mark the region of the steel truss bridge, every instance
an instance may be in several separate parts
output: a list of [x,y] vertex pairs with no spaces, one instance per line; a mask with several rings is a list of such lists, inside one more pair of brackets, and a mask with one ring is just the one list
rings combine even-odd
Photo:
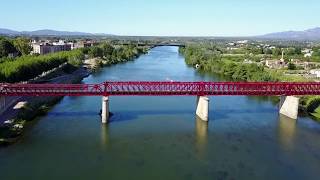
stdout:
[[129,81],[127,82],[106,82],[98,84],[12,84],[4,83],[0,84],[0,96],[219,96],[223,95],[228,96],[288,96],[311,95],[320,95],[320,83],[314,82],[292,83],[294,82],[158,82],[136,81]]

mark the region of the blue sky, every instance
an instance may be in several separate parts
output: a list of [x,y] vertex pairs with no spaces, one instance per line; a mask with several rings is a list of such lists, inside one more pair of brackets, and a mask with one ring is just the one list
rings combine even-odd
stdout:
[[1,11],[0,12],[0,28],[7,28],[15,30],[29,30],[48,29],[116,34],[121,35],[159,35],[210,36],[237,36],[256,35],[279,31],[292,30],[302,30],[320,26],[320,0],[310,0],[306,1],[298,0],[190,0],[0,0]]

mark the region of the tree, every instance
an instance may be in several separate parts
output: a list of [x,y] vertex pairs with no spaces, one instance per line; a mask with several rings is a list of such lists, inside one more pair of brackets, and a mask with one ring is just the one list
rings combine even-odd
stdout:
[[96,46],[92,46],[94,47],[91,47],[88,53],[88,55],[92,58],[97,57],[101,57],[102,59],[103,55],[103,50],[100,48]]
[[295,48],[288,48],[285,50],[285,54],[288,56],[292,56],[296,54],[296,52]]
[[15,53],[16,51],[15,47],[13,45],[8,39],[4,38],[1,38],[0,36],[0,58],[2,57],[6,57],[11,53]]
[[267,48],[265,49],[264,50],[264,54],[269,55],[271,55],[273,53],[271,49]]
[[14,41],[13,39],[13,44],[16,49],[23,55],[27,55],[30,54],[31,50],[32,52],[32,47],[31,47],[28,39],[21,37],[16,38]]
[[257,55],[262,54],[263,54],[263,49],[261,48],[254,47],[250,49],[250,53]]
[[295,70],[296,69],[296,65],[291,62],[289,63],[288,64],[288,69],[291,70]]
[[275,56],[278,56],[282,54],[282,52],[280,48],[276,48],[272,50],[272,54]]
[[69,54],[68,61],[68,63],[74,65],[74,66],[78,66],[82,65],[84,58],[85,60],[85,55],[82,51],[78,49],[79,50],[75,50],[71,53],[67,53]]
[[114,50],[114,47],[107,43],[103,43],[101,46],[103,51],[103,55],[106,57],[110,56]]
[[320,50],[318,49],[314,51],[311,58],[313,62],[314,61],[320,61]]
[[316,98],[312,98],[311,101],[310,99],[307,105],[307,108],[308,112],[313,112],[319,107],[320,103],[320,98],[318,97],[314,97]]
[[302,54],[302,48],[300,47],[295,47],[295,54],[300,55]]

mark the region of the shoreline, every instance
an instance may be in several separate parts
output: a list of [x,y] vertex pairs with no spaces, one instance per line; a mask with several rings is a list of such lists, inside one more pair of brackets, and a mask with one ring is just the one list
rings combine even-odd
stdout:
[[[7,108],[1,115],[0,122],[0,145],[9,145],[18,141],[21,136],[22,135],[26,125],[37,117],[45,114],[56,104],[64,97],[18,97],[16,102],[12,103],[12,105]],[[52,83],[64,84],[67,83],[72,83],[72,84],[81,82],[85,78],[89,76],[92,73],[90,69],[83,67],[75,67],[71,65],[68,65],[67,70],[69,68],[75,70],[71,73],[63,72],[65,73],[58,72],[59,75],[50,79],[43,77],[39,82]],[[18,102],[28,102],[22,108],[18,109],[12,109]]]
[[[185,48],[179,48],[179,53],[184,55],[187,66],[194,68],[196,71],[204,73],[211,73],[216,74],[222,77],[231,81],[239,81],[239,78],[234,77],[234,74],[239,73],[236,75],[244,75],[246,76],[254,74],[255,76],[259,75],[260,76],[269,75],[271,76],[265,76],[271,79],[267,80],[251,80],[254,81],[281,81],[294,82],[295,80],[291,75],[287,75],[271,74],[277,71],[269,70],[265,70],[265,68],[257,70],[252,68],[251,69],[242,67],[241,71],[237,72],[232,70],[241,65],[232,66],[229,67],[227,61],[220,61],[216,60],[216,62],[207,64],[203,62],[208,62],[208,58],[197,62],[194,61],[199,59],[192,56],[188,56],[185,54],[189,53],[189,54],[193,52],[193,50],[189,50]],[[320,101],[320,97],[312,96],[299,96],[300,99],[299,104],[299,116],[306,115],[315,121],[320,122],[320,106],[312,111],[309,110],[310,102],[314,101],[319,99],[319,103]],[[246,78],[241,81],[249,82],[248,78]],[[249,64],[240,64],[244,66],[249,66]],[[235,62],[229,63],[229,65],[233,63],[234,65],[238,63]],[[198,63],[199,68],[194,67]]]
[[[16,102],[12,103],[13,105],[9,106],[1,115],[0,120],[0,146],[7,146],[12,144],[18,141],[23,133],[27,124],[35,119],[39,116],[44,115],[55,105],[64,97],[18,97]],[[103,67],[134,60],[138,58],[139,56],[148,52],[151,48],[148,47],[147,50],[139,53],[133,57],[128,59],[124,59],[121,61],[114,63],[109,63],[104,59],[97,58],[87,59],[85,63],[79,67],[76,67],[70,64],[68,64],[55,72],[48,73],[47,75],[40,78],[35,82],[39,83],[72,84],[79,83],[85,78],[89,76],[93,73],[98,69]],[[27,104],[20,109],[14,111],[13,108],[18,102],[27,102]],[[10,123],[4,124],[5,121],[10,121]]]
[[[300,99],[299,104],[298,110],[299,112],[299,116],[303,117],[307,116],[313,120],[317,122],[320,122],[320,112],[316,113],[309,112],[307,108],[303,103],[308,100],[304,100],[306,96],[299,96]],[[224,75],[223,73],[213,72],[207,71],[203,69],[195,69],[194,66],[186,64],[188,65],[188,66],[193,68],[199,73],[210,73],[220,77],[229,81],[236,81],[232,77]],[[278,104],[280,102],[279,98],[276,97],[278,96],[270,96],[270,99],[268,101],[272,101],[271,99],[273,99],[278,98],[275,100]]]

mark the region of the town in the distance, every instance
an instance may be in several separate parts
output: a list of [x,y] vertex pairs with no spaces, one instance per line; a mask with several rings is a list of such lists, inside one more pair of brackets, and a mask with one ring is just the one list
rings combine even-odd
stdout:
[[[238,173],[227,167],[235,165],[236,171],[240,170],[243,177],[257,179],[265,174],[257,166],[248,162],[256,151],[250,149],[250,143],[264,142],[266,149],[259,148],[260,158],[257,164],[267,161],[278,165],[278,160],[267,159],[269,151],[282,154],[292,149],[294,136],[298,136],[298,129],[312,138],[319,136],[320,100],[318,85],[320,78],[320,27],[306,31],[274,33],[260,36],[232,37],[204,37],[124,36],[45,30],[20,32],[6,29],[0,29],[0,147],[8,147],[6,154],[12,153],[10,148],[21,150],[26,146],[25,142],[42,144],[52,143],[59,153],[64,152],[58,144],[68,138],[72,141],[79,138],[79,146],[68,142],[65,158],[73,156],[75,151],[67,151],[74,148],[81,152],[76,158],[81,163],[83,153],[87,153],[84,146],[88,141],[95,154],[103,152],[95,163],[102,166],[105,162],[103,158],[112,158],[109,153],[117,160],[107,162],[118,162],[126,166],[124,175],[116,173],[115,178],[126,179],[132,172],[130,166],[146,169],[134,177],[144,177],[145,172],[153,168],[155,156],[151,152],[168,153],[164,161],[168,162],[173,148],[183,152],[183,161],[202,167],[208,162],[208,169],[199,176],[205,178],[236,179]],[[196,118],[195,124],[190,122],[195,114],[188,108],[194,103],[190,98],[179,100],[177,96],[169,99],[157,97],[151,102],[143,98],[135,99],[117,97],[109,99],[108,95],[135,96],[197,95]],[[226,152],[245,159],[235,163],[232,155],[222,156],[230,161],[218,158],[218,162],[229,164],[220,166],[211,173],[210,169],[216,166],[213,154],[218,153],[220,146],[226,147]],[[23,175],[13,173],[14,167],[22,159],[8,156],[7,163],[12,162],[5,177],[20,177]],[[291,177],[285,166],[281,164],[271,172],[281,169],[280,176],[276,173],[269,177]],[[162,175],[157,171],[158,177],[180,178],[190,171],[174,172],[166,168],[173,176]],[[27,156],[38,156],[36,146],[28,146]],[[117,171],[117,165],[107,171],[103,170],[104,178]],[[103,95],[102,103],[93,98],[81,97],[86,95],[91,96]],[[209,105],[209,98],[200,95],[219,95]],[[220,95],[248,95],[243,97],[224,97],[221,102]],[[101,134],[101,140],[91,139],[97,131]],[[255,135],[252,141],[247,136],[252,130]],[[40,163],[52,161],[51,153],[46,159]],[[310,166],[316,166],[320,159],[310,162]],[[309,124],[296,124],[298,118],[307,120],[300,122]],[[302,173],[309,172],[311,177],[315,171],[303,170]],[[23,172],[33,177],[37,177],[33,172]],[[122,152],[130,146],[134,151]],[[144,159],[144,153],[153,157],[149,159]],[[127,153],[129,157],[124,159],[118,158]],[[230,147],[222,142],[228,142],[235,144]],[[100,120],[107,126],[97,126]],[[249,131],[241,135],[240,128]],[[305,143],[302,137],[295,143]],[[184,151],[191,144],[194,149]],[[298,154],[294,160],[301,162]],[[100,84],[109,81],[115,84]],[[279,117],[274,113],[278,111],[280,105]],[[284,161],[292,157],[283,156]],[[213,84],[202,85],[203,81]],[[213,161],[206,162],[206,156]],[[101,146],[93,143],[101,141]],[[196,81],[184,84],[183,81]],[[177,154],[176,162],[181,160]],[[130,158],[135,159],[132,166]],[[226,82],[219,85],[214,82]],[[136,121],[140,126],[132,125]],[[136,136],[139,140],[130,140]],[[52,173],[52,177],[61,173]],[[215,153],[208,153],[210,148]],[[131,110],[139,107],[139,111]],[[314,156],[309,154],[306,159]],[[122,81],[132,81],[123,84]],[[186,133],[184,137],[179,132]],[[150,168],[144,165],[150,163]],[[293,84],[298,82],[307,84]],[[38,140],[39,135],[44,138]],[[208,125],[209,120],[214,122]],[[151,83],[158,80],[157,84]],[[279,84],[267,84],[273,82]],[[189,120],[180,121],[184,118]]]

